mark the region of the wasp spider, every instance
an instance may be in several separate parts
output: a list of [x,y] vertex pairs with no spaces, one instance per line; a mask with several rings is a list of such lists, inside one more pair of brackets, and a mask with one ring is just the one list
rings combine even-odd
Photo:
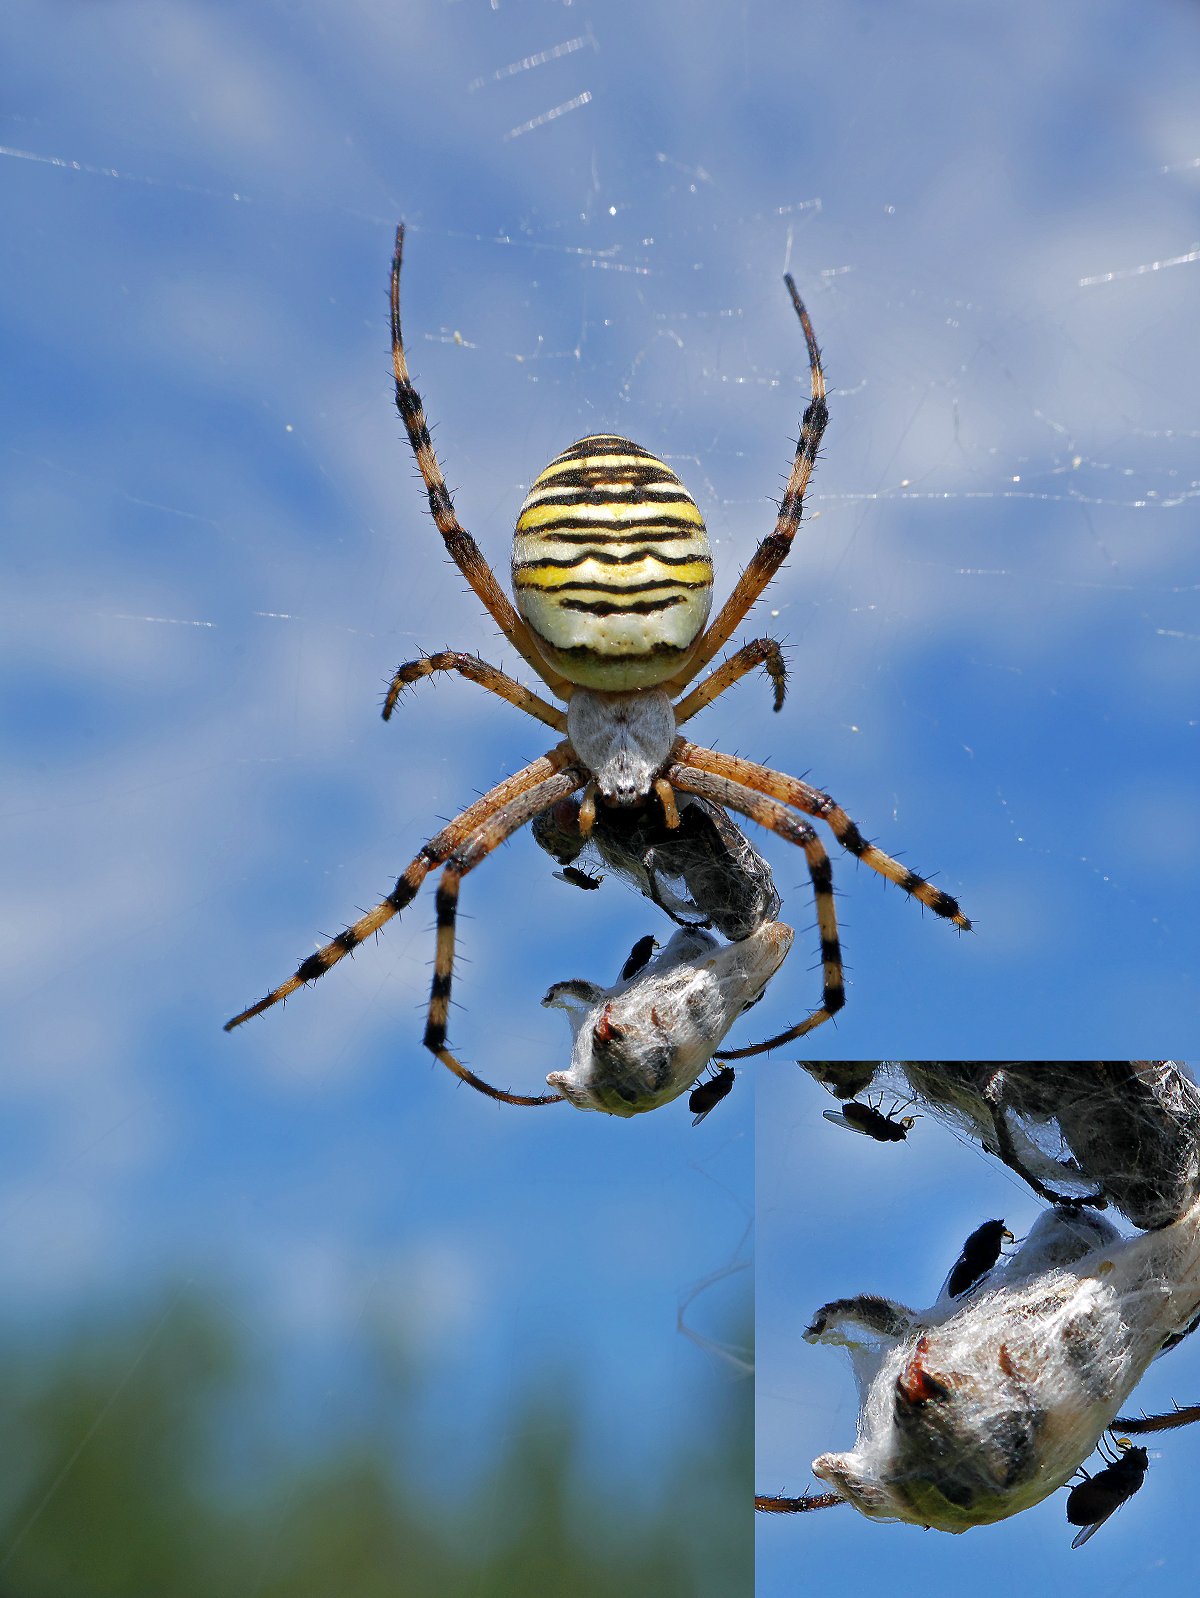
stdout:
[[449,650],[399,666],[382,711],[389,718],[404,687],[437,672],[457,672],[565,736],[551,750],[479,798],[424,845],[383,901],[302,962],[291,978],[226,1024],[229,1031],[322,975],[411,902],[432,868],[442,867],[436,898],[436,955],[424,1043],[456,1076],[498,1100],[523,1105],[563,1102],[560,1094],[523,1096],[493,1088],[464,1066],[447,1046],[459,890],[463,877],[515,832],[580,789],[579,825],[586,839],[600,807],[660,806],[667,828],[678,826],[677,793],[693,794],[746,816],[802,849],[813,886],[823,971],[822,1002],[801,1021],[761,1044],[727,1052],[729,1058],[753,1054],[799,1037],[836,1014],[845,999],[829,857],[806,816],[825,821],[843,848],[962,930],[971,926],[954,899],[871,844],[831,796],[796,778],[687,741],[678,730],[728,688],[761,665],[773,681],[775,710],[782,706],[786,675],[778,643],[758,638],[708,670],[785,560],[801,518],[805,492],[827,420],[824,376],[810,319],[790,275],[784,278],[807,345],[812,390],[774,530],[764,538],[710,626],[713,562],[702,513],[673,471],[648,451],[615,434],[588,435],[563,452],[535,479],[517,519],[512,556],[515,608],[458,517],[434,452],[420,397],[410,380],[400,331],[399,289],[404,229],[398,228],[391,277],[391,320],[396,403],[427,491],[432,517],[454,562],[512,646],[559,704],[554,704],[474,655]]

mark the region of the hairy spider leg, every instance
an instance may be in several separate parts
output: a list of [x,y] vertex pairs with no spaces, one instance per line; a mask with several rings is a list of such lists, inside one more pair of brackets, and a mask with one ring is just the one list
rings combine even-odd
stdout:
[[272,992],[224,1024],[227,1032],[282,1001],[304,984],[316,980],[412,902],[429,871],[447,859],[477,828],[515,799],[566,768],[574,756],[570,745],[566,741],[496,786],[461,813],[424,846],[398,879],[390,894],[331,941],[301,962],[294,975]]
[[404,425],[426,490],[433,519],[453,561],[506,637],[531,668],[558,695],[567,680],[546,665],[526,625],[497,580],[476,542],[460,523],[434,451],[422,403],[408,372],[401,331],[399,287],[405,229],[403,222],[397,228],[391,278],[391,328],[396,407]]
[[949,920],[961,930],[971,930],[971,921],[961,912],[957,900],[907,868],[863,837],[857,825],[830,796],[805,782],[747,760],[680,740],[675,749],[675,759],[709,773],[729,778],[744,787],[772,797],[828,824],[843,848],[943,918]]
[[401,665],[393,677],[382,710],[383,720],[389,720],[405,687],[438,672],[455,672],[493,693],[516,708],[537,719],[559,732],[565,732],[567,723],[565,713],[479,657],[459,651],[442,651]]
[[789,273],[784,279],[804,333],[810,366],[811,398],[804,412],[794,460],[780,504],[775,529],[762,540],[724,605],[699,642],[685,669],[664,685],[669,693],[679,692],[691,682],[721,650],[774,577],[789,552],[802,516],[804,497],[828,418],[825,383],[819,349],[809,316]]
[[782,710],[786,689],[786,668],[780,646],[774,639],[759,638],[745,645],[706,678],[675,706],[676,725],[684,724],[752,670],[762,665],[772,682],[774,690],[774,712]]
[[707,774],[688,765],[673,765],[667,769],[671,782],[683,792],[690,792],[741,813],[803,850],[811,879],[821,945],[823,988],[822,1003],[802,1022],[767,1042],[739,1049],[718,1051],[716,1058],[723,1060],[749,1057],[807,1033],[831,1018],[845,1003],[843,971],[832,887],[832,873],[828,856],[815,830],[783,805],[730,779]]
[[1014,1143],[1002,1099],[1004,1087],[1004,1074],[1002,1070],[994,1076],[984,1091],[984,1100],[990,1110],[996,1141],[996,1152],[1001,1161],[1018,1175],[1042,1198],[1055,1206],[1103,1209],[1108,1208],[1108,1200],[1103,1192],[1073,1197],[1056,1193],[1040,1180],[1021,1160]]
[[510,836],[584,784],[588,775],[581,766],[568,766],[491,815],[448,858],[440,880],[435,900],[437,925],[435,959],[424,1044],[452,1072],[478,1090],[505,1103],[527,1106],[566,1102],[560,1094],[521,1096],[494,1088],[463,1066],[445,1044],[452,986],[457,906],[461,879]]
[[755,1509],[760,1512],[773,1513],[794,1513],[835,1507],[849,1501],[836,1493],[827,1493],[792,1497],[761,1495],[755,1495]]
[[1118,1417],[1113,1420],[1110,1431],[1125,1431],[1135,1434],[1157,1432],[1174,1429],[1200,1421],[1200,1405],[1177,1406],[1171,1413],[1155,1416],[1142,1416],[1136,1418]]

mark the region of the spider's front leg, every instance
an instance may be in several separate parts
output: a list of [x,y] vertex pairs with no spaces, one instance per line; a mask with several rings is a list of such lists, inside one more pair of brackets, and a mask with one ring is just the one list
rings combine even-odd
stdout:
[[756,601],[763,593],[789,553],[803,513],[805,495],[828,419],[825,382],[818,345],[808,314],[789,273],[784,280],[805,339],[810,369],[810,401],[804,412],[793,463],[778,510],[775,529],[763,539],[719,613],[702,636],[685,669],[665,685],[670,693],[680,692],[700,673],[726,644]]
[[565,685],[565,678],[549,669],[528,629],[501,587],[475,541],[459,521],[433,446],[421,399],[411,380],[404,351],[400,313],[400,284],[405,228],[401,223],[396,230],[390,290],[392,347],[396,405],[426,489],[431,515],[451,558],[506,637],[532,670],[556,692]]

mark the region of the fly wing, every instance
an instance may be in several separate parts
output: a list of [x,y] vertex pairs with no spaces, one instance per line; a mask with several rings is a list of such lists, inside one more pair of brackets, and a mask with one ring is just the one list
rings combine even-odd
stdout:
[[865,1128],[857,1125],[847,1119],[840,1111],[826,1110],[822,1112],[824,1118],[847,1129],[862,1135],[869,1135]]
[[1080,1548],[1092,1537],[1115,1511],[1120,1506],[1115,1504],[1108,1511],[1097,1520],[1080,1530],[1072,1542],[1072,1549]]

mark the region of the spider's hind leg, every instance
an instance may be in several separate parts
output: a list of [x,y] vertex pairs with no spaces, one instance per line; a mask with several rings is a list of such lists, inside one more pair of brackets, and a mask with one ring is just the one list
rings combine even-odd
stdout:
[[489,819],[530,791],[534,791],[568,767],[573,754],[570,744],[565,742],[496,786],[455,818],[419,851],[385,898],[336,937],[302,961],[291,978],[224,1024],[228,1032],[290,996],[300,987],[320,977],[412,902],[431,869],[445,861]]
[[737,785],[768,796],[826,823],[844,849],[962,931],[970,931],[973,925],[959,907],[958,901],[866,839],[857,825],[831,796],[803,781],[736,756],[726,754],[680,740],[675,752],[677,759],[704,772],[730,779]]
[[668,768],[668,778],[680,791],[694,793],[728,809],[735,810],[803,849],[812,884],[821,949],[823,981],[822,1003],[798,1024],[761,1043],[736,1049],[718,1051],[715,1058],[722,1060],[740,1059],[761,1053],[803,1036],[834,1016],[845,1004],[844,979],[833,892],[831,867],[827,853],[813,828],[779,803],[730,780],[706,774],[689,766],[675,765]]
[[447,1026],[452,987],[455,949],[457,904],[461,879],[515,832],[583,785],[587,774],[579,767],[568,767],[496,812],[467,838],[447,860],[436,894],[436,950],[424,1044],[455,1075],[489,1097],[514,1105],[533,1106],[564,1101],[559,1093],[524,1097],[493,1087],[461,1063],[447,1046]]

